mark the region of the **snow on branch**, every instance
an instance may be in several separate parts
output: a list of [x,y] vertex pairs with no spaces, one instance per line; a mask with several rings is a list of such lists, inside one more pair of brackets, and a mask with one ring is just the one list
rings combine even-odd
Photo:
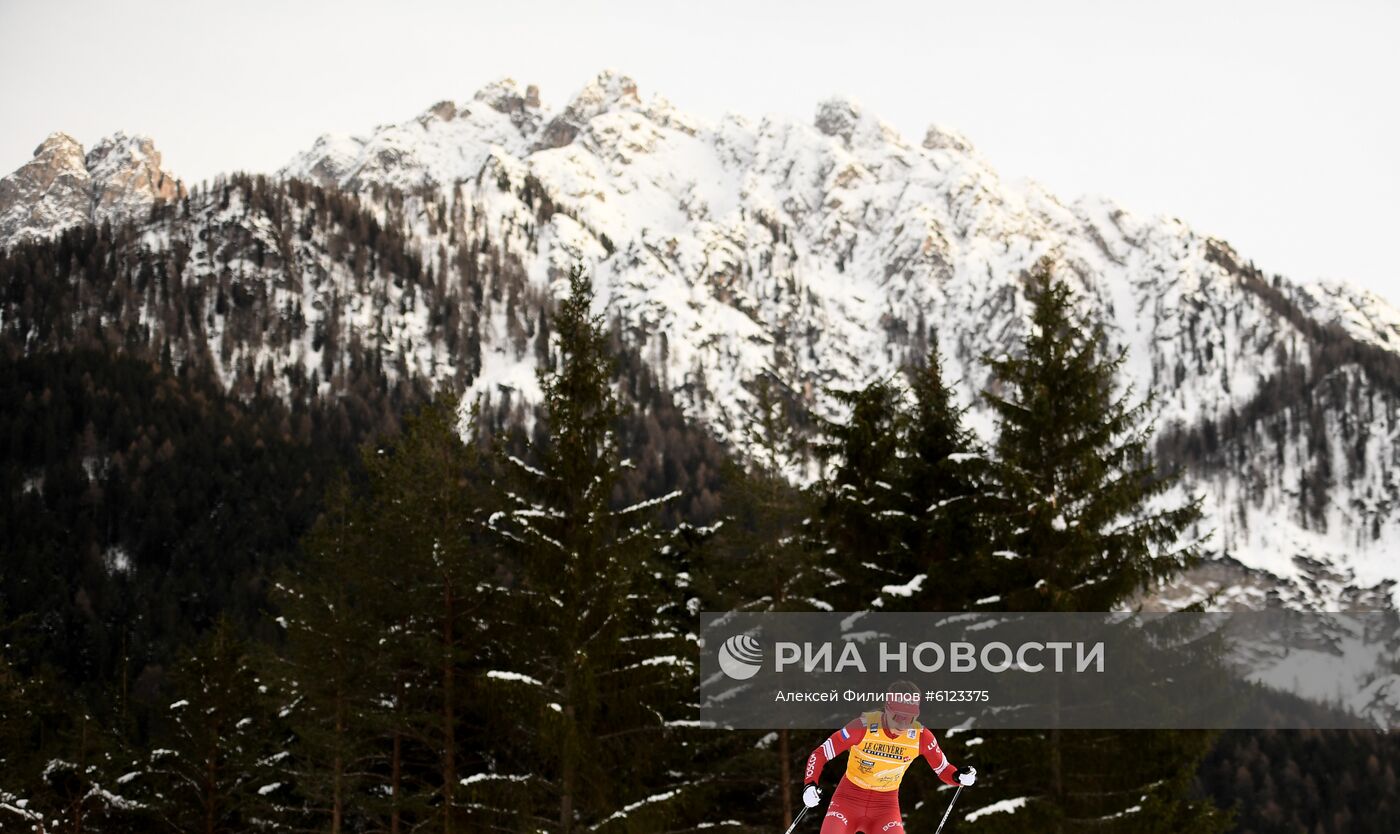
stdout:
[[508,460],[527,472],[539,478],[547,478],[546,473],[536,468],[529,465],[514,455],[509,455]]
[[491,781],[503,781],[522,782],[537,778],[530,774],[519,775],[483,773],[479,773],[460,779],[460,785],[467,786],[478,782]]
[[967,822],[972,822],[983,816],[995,813],[1013,813],[1025,805],[1029,797],[1019,797],[1000,801],[976,810],[968,814],[964,818]]
[[498,670],[491,670],[486,673],[486,677],[491,679],[523,683],[536,686],[543,686],[542,682],[534,678],[524,674],[515,672]]
[[911,597],[916,593],[921,590],[923,582],[927,579],[927,574],[921,573],[916,575],[907,582],[899,585],[886,585],[881,588],[881,593],[893,596],[906,597]]
[[681,496],[683,494],[681,490],[675,490],[665,495],[660,497],[639,502],[623,509],[617,511],[615,515],[621,515],[637,511],[660,504]]
[[673,790],[651,796],[625,806],[601,822],[598,826],[594,826],[595,830],[605,824],[614,820],[624,818],[632,812],[646,805],[666,801],[676,796],[680,791]]

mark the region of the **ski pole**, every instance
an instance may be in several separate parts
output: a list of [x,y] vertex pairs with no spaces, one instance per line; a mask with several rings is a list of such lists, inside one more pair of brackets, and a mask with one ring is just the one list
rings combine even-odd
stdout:
[[791,834],[796,828],[800,821],[805,815],[809,808],[804,806],[797,816],[794,819],[792,823],[784,834]]
[[959,785],[935,833],[940,834],[950,815],[954,805],[964,786]]

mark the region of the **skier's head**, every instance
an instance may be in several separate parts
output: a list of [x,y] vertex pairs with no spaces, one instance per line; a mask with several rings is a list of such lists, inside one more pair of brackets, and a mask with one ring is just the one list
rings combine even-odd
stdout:
[[909,729],[917,718],[919,713],[920,691],[911,681],[898,681],[891,684],[887,690],[884,712],[885,723],[892,731],[899,732]]

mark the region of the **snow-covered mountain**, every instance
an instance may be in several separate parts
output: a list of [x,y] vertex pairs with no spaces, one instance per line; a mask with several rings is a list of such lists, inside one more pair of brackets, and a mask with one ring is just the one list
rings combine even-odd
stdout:
[[[714,122],[692,117],[618,73],[604,72],[559,108],[543,104],[539,91],[507,80],[489,85],[464,102],[440,102],[413,119],[356,137],[325,136],[279,172],[353,194],[385,223],[401,228],[450,297],[483,262],[517,277],[521,289],[491,307],[492,277],[477,290],[472,325],[478,357],[415,342],[425,327],[396,325],[384,349],[432,375],[458,374],[477,395],[535,397],[539,299],[559,290],[570,266],[582,260],[592,270],[599,301],[683,406],[722,438],[741,446],[754,409],[753,381],[766,374],[781,379],[821,414],[836,407],[823,393],[889,375],[925,350],[927,331],[935,329],[974,426],[989,439],[993,424],[977,393],[991,383],[981,356],[1013,350],[1026,325],[1025,272],[1043,256],[1053,257],[1080,294],[1083,315],[1102,320],[1113,343],[1127,348],[1126,383],[1159,397],[1163,454],[1188,466],[1183,488],[1203,493],[1217,560],[1167,596],[1177,602],[1217,589],[1241,605],[1271,594],[1311,607],[1360,606],[1388,598],[1400,572],[1400,452],[1396,418],[1400,392],[1400,312],[1375,296],[1343,285],[1307,286],[1261,274],[1226,244],[1173,219],[1139,217],[1106,199],[1061,200],[1035,183],[1008,183],[963,136],[935,125],[914,143],[848,99],[823,102],[811,122],[731,115]],[[242,223],[272,246],[276,235],[233,213],[220,222]],[[310,352],[266,354],[258,361],[309,362]],[[30,216],[53,217],[43,197],[31,201]],[[246,282],[262,268],[244,258],[239,267]],[[350,318],[368,334],[385,328]]]
[[[349,188],[458,189],[484,223],[498,230],[538,283],[555,280],[577,259],[591,263],[602,301],[665,374],[683,402],[727,438],[739,439],[753,403],[748,383],[766,372],[797,382],[819,410],[830,409],[818,392],[887,375],[922,348],[921,330],[934,326],[981,433],[991,436],[989,416],[975,395],[990,382],[979,356],[1011,350],[1025,327],[1024,273],[1041,256],[1053,256],[1082,294],[1085,313],[1103,319],[1114,342],[1128,349],[1127,381],[1162,398],[1162,429],[1222,425],[1255,407],[1267,381],[1312,368],[1319,339],[1278,307],[1281,303],[1392,355],[1400,348],[1400,313],[1375,296],[1340,285],[1314,286],[1264,280],[1226,245],[1174,219],[1137,217],[1107,199],[1063,201],[1036,184],[1005,183],[964,137],[935,125],[916,145],[848,99],[823,102],[811,123],[729,116],[714,124],[686,115],[659,96],[643,98],[631,78],[604,72],[560,109],[542,106],[538,91],[505,81],[486,87],[465,103],[439,103],[416,119],[357,137],[324,137],[282,171]],[[1246,448],[1250,466],[1220,475],[1192,474],[1187,486],[1205,494],[1217,548],[1238,562],[1291,580],[1288,592],[1318,604],[1358,603],[1347,589],[1400,577],[1400,545],[1395,544],[1396,391],[1374,384],[1354,362],[1327,371],[1351,400],[1320,409],[1322,427],[1309,442],[1279,402],[1266,419],[1229,441]],[[476,386],[479,391],[519,378],[508,352],[487,361]],[[1304,495],[1322,469],[1331,486],[1324,500]],[[1263,436],[1271,420],[1287,424],[1277,451]],[[1366,434],[1349,455],[1339,448],[1353,428]]]
[[85,155],[82,146],[68,134],[53,133],[36,148],[32,160],[0,181],[0,243],[48,236],[76,224],[110,222],[117,224],[140,217],[159,201],[174,201],[185,194],[183,184],[161,170],[161,158],[150,138],[118,133],[103,139]]

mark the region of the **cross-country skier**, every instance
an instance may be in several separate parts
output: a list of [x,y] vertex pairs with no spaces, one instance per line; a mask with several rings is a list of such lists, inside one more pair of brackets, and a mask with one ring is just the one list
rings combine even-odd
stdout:
[[864,713],[833,734],[810,754],[805,770],[803,800],[808,809],[817,806],[822,798],[818,783],[824,765],[842,753],[849,751],[847,768],[832,796],[820,834],[888,834],[904,830],[898,802],[898,789],[903,776],[915,757],[922,756],[943,782],[949,785],[971,786],[976,780],[975,767],[962,772],[948,761],[931,731],[917,723],[919,693],[911,683],[901,682],[892,686],[882,710]]

